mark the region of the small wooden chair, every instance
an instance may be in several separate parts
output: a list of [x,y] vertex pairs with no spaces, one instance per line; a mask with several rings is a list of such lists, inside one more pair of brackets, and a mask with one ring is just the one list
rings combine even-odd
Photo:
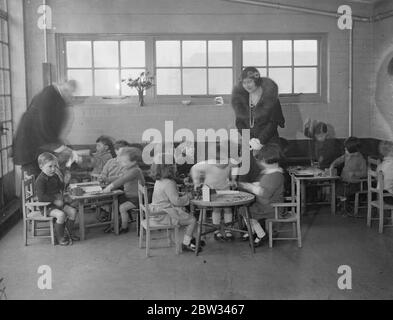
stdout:
[[142,250],[145,234],[146,232],[146,257],[150,257],[151,233],[152,231],[156,231],[167,230],[168,244],[171,247],[173,243],[171,233],[174,232],[176,253],[177,254],[181,253],[181,248],[179,240],[179,226],[171,225],[151,225],[150,218],[153,216],[166,215],[166,212],[151,214],[150,212],[149,205],[147,188],[138,181],[138,187],[139,209],[140,219],[139,217],[140,225],[139,246]]
[[[301,224],[300,219],[301,213],[300,184],[300,180],[296,180],[295,192],[292,196],[285,199],[285,200],[290,202],[272,204],[275,210],[275,219],[266,219],[266,224],[268,229],[269,237],[269,247],[272,248],[273,246],[273,241],[292,240],[296,240],[298,243],[298,247],[301,248],[302,246]],[[273,224],[292,224],[293,237],[273,237]],[[279,216],[282,209],[290,210],[291,215],[288,218]],[[283,233],[291,230],[279,230],[278,233]]]
[[[54,226],[54,218],[48,216],[47,208],[51,204],[48,202],[37,202],[36,200],[34,186],[34,176],[30,176],[24,171],[22,182],[22,206],[24,226],[24,243],[26,247],[28,244],[28,234],[30,224],[31,226],[31,234],[32,238],[51,238],[52,245],[55,245]],[[37,235],[37,231],[46,231],[49,230],[51,235],[39,236]],[[45,227],[40,227],[37,225],[43,223],[49,225]]]
[[[388,204],[384,202],[384,198],[389,197],[393,197],[393,194],[384,191],[384,179],[382,171],[378,170],[379,161],[373,159],[369,159],[368,178],[368,199],[367,222],[367,226],[370,227],[372,226],[372,221],[377,220],[379,221],[379,233],[382,234],[385,227],[393,227],[393,205]],[[384,214],[385,210],[389,210],[391,213],[391,220],[392,224],[386,225],[385,220]],[[372,209],[375,208],[378,210],[378,217],[373,219],[372,214]],[[373,195],[376,194],[376,200],[373,200]]]

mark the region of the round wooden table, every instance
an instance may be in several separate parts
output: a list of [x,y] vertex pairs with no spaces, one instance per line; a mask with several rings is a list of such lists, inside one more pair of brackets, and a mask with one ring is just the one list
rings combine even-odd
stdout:
[[[197,240],[196,246],[199,248],[202,236],[215,232],[219,228],[215,225],[204,222],[207,209],[216,208],[225,208],[230,207],[235,209],[235,215],[239,213],[239,208],[243,207],[246,209],[241,213],[246,221],[247,231],[236,229],[225,225],[225,229],[240,233],[247,233],[248,231],[250,241],[251,253],[255,252],[250,221],[250,214],[248,209],[249,205],[255,201],[255,195],[245,192],[238,191],[238,192],[230,191],[224,192],[217,194],[211,196],[211,201],[207,202],[202,200],[190,200],[191,210],[193,213],[195,206],[201,210],[198,223]],[[212,229],[203,232],[202,230],[203,226],[207,226]],[[232,226],[236,221],[233,221],[230,225]],[[195,254],[198,255],[198,249]]]

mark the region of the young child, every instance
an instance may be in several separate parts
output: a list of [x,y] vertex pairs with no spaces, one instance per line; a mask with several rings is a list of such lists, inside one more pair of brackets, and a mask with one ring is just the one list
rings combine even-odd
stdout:
[[124,171],[121,176],[107,186],[104,190],[104,192],[110,192],[123,187],[125,194],[119,197],[119,209],[121,217],[121,225],[120,234],[126,233],[129,231],[128,224],[128,210],[136,208],[139,204],[138,195],[138,181],[144,184],[145,182],[142,170],[138,166],[142,155],[141,151],[137,148],[126,147],[121,149],[118,158],[120,165],[123,167]]
[[123,167],[120,165],[119,158],[118,158],[122,148],[129,147],[130,147],[130,145],[127,141],[121,140],[120,141],[116,141],[114,145],[114,149],[116,154],[116,158],[113,158],[107,161],[103,168],[102,172],[98,178],[99,181],[106,183],[110,183],[114,181],[121,176],[123,171]]
[[41,173],[36,180],[35,185],[36,194],[39,202],[50,202],[51,204],[48,211],[49,216],[56,218],[55,231],[56,229],[56,235],[58,242],[61,246],[65,246],[69,245],[69,240],[64,234],[66,217],[67,219],[67,228],[70,234],[71,240],[76,241],[80,240],[77,236],[73,235],[73,230],[77,212],[76,209],[64,203],[63,192],[65,184],[68,183],[70,177],[66,176],[62,182],[61,175],[58,169],[58,161],[56,157],[50,153],[43,153],[38,158],[38,163]]
[[158,155],[155,160],[151,168],[151,173],[152,177],[155,181],[154,189],[150,209],[152,214],[165,211],[168,215],[154,216],[151,219],[152,222],[162,225],[174,225],[187,226],[182,245],[183,251],[189,251],[194,252],[197,250],[195,241],[193,235],[196,225],[196,221],[195,217],[186,211],[185,206],[189,205],[189,202],[192,197],[189,193],[180,197],[175,180],[176,174],[176,164],[166,164],[169,156],[171,155]]
[[[382,171],[384,178],[384,189],[389,192],[393,194],[393,142],[389,141],[384,141],[380,143],[379,149],[382,156],[384,157],[382,163],[378,166],[378,170]],[[393,204],[393,198],[389,197],[386,197],[385,200],[388,204]]]
[[[267,144],[258,153],[256,157],[257,162],[261,169],[262,173],[259,183],[240,183],[239,186],[243,189],[256,195],[256,202],[249,208],[252,216],[251,223],[252,229],[256,236],[254,242],[255,247],[261,246],[266,236],[266,233],[258,220],[266,219],[274,217],[274,209],[271,204],[283,202],[284,186],[284,180],[283,169],[279,166],[280,156],[280,147],[274,144]],[[248,235],[244,235],[244,240],[248,240]]]
[[[337,184],[337,194],[345,198],[344,202],[349,198],[353,198],[355,194],[360,188],[359,184],[359,180],[367,177],[367,165],[366,161],[362,155],[359,151],[361,143],[359,139],[355,137],[351,137],[346,139],[344,143],[345,150],[345,154],[338,158],[331,164],[330,169],[331,172],[337,167],[344,165],[344,166],[341,172],[341,179],[342,183]],[[344,214],[351,214],[346,204]]]
[[[204,184],[215,190],[230,190],[232,183],[232,168],[236,166],[225,154],[224,159],[220,159],[220,149],[217,147],[216,154],[216,159],[200,162],[193,166],[190,172],[193,183],[196,187],[202,184]],[[221,218],[222,210],[224,213],[224,224],[231,224],[233,217],[231,208],[213,208],[212,218],[213,224],[219,229],[215,231],[214,236],[215,240],[220,241],[233,240],[234,236],[229,230],[225,230],[225,235],[223,235],[220,227],[221,225]]]
[[116,157],[112,140],[108,137],[106,136],[102,136],[97,139],[96,144],[96,151],[97,152],[92,155],[93,156],[91,160],[91,166],[93,167],[93,171],[91,173],[93,176],[101,174],[103,170],[104,166],[109,160],[114,158],[115,157]]

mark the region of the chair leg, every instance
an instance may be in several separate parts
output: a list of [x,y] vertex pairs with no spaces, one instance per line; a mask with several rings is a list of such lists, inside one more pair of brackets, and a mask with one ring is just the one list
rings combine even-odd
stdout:
[[354,212],[355,217],[358,216],[359,212],[359,193],[356,193],[355,196]]
[[273,246],[273,223],[271,220],[268,224],[269,240],[269,248],[272,248]]
[[141,225],[140,229],[139,238],[139,248],[142,249],[143,247],[144,229]]
[[302,248],[302,241],[301,226],[300,221],[297,221],[297,231],[298,247],[301,248]]
[[372,220],[371,221],[372,215],[372,207],[370,202],[370,198],[368,201],[367,212],[367,226],[371,228],[371,224]]
[[24,221],[23,233],[24,241],[24,245],[27,246],[28,229],[28,227],[29,222],[28,221]]
[[181,251],[181,247],[179,239],[179,229],[177,226],[174,230],[175,242],[176,254],[179,255]]
[[167,236],[168,246],[171,247],[172,245],[172,234],[171,236],[172,231],[169,229],[167,229]]
[[150,247],[151,237],[150,230],[147,230],[146,233],[146,257],[149,257],[150,255]]
[[36,234],[36,225],[34,220],[32,221],[31,222],[31,235],[33,239],[35,238]]
[[383,207],[379,207],[379,233],[381,234],[383,233],[384,225],[384,211]]
[[52,245],[55,246],[55,241],[54,226],[54,222],[50,222],[50,229],[51,237]]

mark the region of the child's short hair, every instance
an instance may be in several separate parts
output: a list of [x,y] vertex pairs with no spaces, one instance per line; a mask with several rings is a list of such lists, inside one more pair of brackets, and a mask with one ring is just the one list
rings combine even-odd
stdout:
[[124,149],[123,147],[119,155],[120,156],[127,156],[130,161],[134,161],[138,163],[140,163],[142,158],[142,151],[137,148],[129,147],[125,147]]
[[118,140],[120,141],[116,141],[114,144],[114,149],[117,150],[122,149],[120,148],[130,147],[130,145],[127,141],[123,140]]
[[324,134],[328,133],[328,129],[327,124],[322,122],[318,122],[314,129],[314,136],[318,134]]
[[382,141],[379,145],[379,150],[380,154],[384,157],[388,156],[393,153],[393,142],[389,141]]
[[112,157],[116,157],[115,150],[114,148],[113,141],[110,137],[106,136],[100,136],[96,141],[96,143],[101,143],[106,146],[107,146],[112,156]]
[[281,158],[281,150],[278,144],[267,144],[259,151],[256,157],[257,161],[263,161],[268,164],[274,164],[279,163],[279,162]]
[[46,163],[51,162],[53,161],[58,162],[58,160],[56,156],[48,152],[47,152],[40,154],[38,158],[38,164],[41,169]]
[[176,166],[174,158],[173,160],[173,164],[169,164],[168,157],[171,156],[173,159],[173,156],[167,154],[161,154],[156,156],[150,170],[150,175],[154,180],[169,179],[173,180],[176,176]]
[[354,137],[350,137],[346,139],[344,143],[344,147],[346,148],[349,153],[354,153],[359,152],[361,144],[360,140],[358,138]]

